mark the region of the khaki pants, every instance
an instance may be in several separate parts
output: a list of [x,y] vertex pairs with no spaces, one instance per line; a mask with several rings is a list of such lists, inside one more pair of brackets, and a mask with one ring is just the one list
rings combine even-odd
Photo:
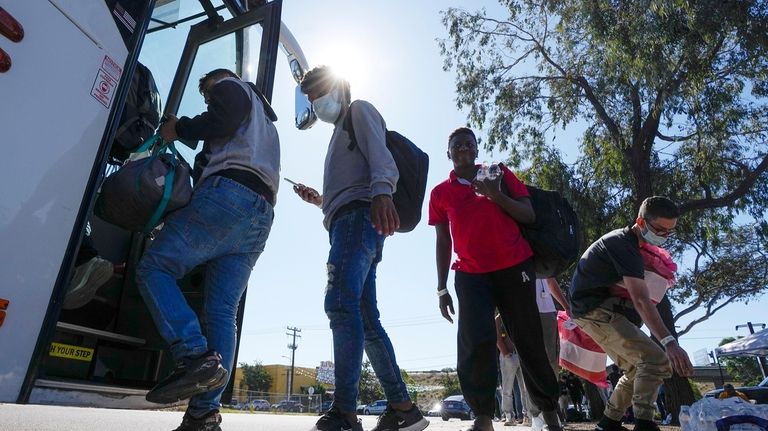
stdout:
[[655,402],[658,390],[664,379],[670,377],[672,373],[669,362],[664,351],[637,327],[622,315],[604,308],[598,308],[581,317],[574,319],[575,323],[600,345],[607,354],[625,373],[619,380],[615,389],[607,403],[604,415],[614,420],[621,420],[627,408],[632,404],[635,417],[639,419],[652,420],[655,410]]

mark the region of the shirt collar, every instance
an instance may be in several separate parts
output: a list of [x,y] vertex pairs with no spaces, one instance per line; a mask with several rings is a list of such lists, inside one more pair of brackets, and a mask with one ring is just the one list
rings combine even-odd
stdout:
[[450,182],[457,182],[463,185],[467,186],[471,185],[471,182],[463,178],[457,176],[457,175],[453,169],[449,174],[449,178]]

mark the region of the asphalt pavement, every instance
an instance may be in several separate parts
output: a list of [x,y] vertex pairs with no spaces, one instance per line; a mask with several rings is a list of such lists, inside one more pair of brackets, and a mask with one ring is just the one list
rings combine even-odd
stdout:
[[[0,431],[172,431],[181,423],[183,412],[128,410],[87,408],[54,406],[4,404],[0,404]],[[224,413],[221,431],[310,431],[318,417],[310,415],[284,415],[268,413]],[[445,423],[439,418],[431,417],[427,431],[457,431],[467,429],[472,422],[453,419]],[[376,416],[361,416],[364,428],[369,431],[376,425]],[[500,422],[493,425],[497,431],[505,430],[512,431],[530,431],[529,427],[504,427]]]

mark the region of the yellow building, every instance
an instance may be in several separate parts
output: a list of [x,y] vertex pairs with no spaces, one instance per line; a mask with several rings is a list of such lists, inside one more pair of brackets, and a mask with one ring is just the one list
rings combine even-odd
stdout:
[[[290,366],[278,364],[266,365],[264,367],[272,378],[272,383],[268,392],[277,393],[286,393],[288,388],[288,381],[290,374]],[[317,382],[316,377],[317,373],[315,368],[298,367],[294,367],[294,376],[292,388],[292,393],[303,393],[307,387],[315,385]]]
[[[290,366],[279,364],[273,364],[271,365],[264,365],[265,370],[272,378],[272,383],[268,391],[271,393],[287,393],[288,385],[288,379],[290,372]],[[292,393],[297,394],[305,392],[306,388],[317,384],[317,372],[315,368],[299,367],[294,367],[294,379]],[[234,389],[240,388],[240,383],[243,377],[243,374],[238,366],[238,368],[235,374]]]

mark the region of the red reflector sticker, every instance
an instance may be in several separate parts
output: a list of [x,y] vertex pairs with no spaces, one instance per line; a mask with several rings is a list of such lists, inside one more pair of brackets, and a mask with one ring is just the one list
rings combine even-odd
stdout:
[[10,56],[4,51],[0,48],[0,73],[2,73],[6,72],[10,69],[12,64]]
[[14,42],[20,42],[24,36],[24,32],[23,28],[19,22],[0,6],[0,34],[1,34]]

